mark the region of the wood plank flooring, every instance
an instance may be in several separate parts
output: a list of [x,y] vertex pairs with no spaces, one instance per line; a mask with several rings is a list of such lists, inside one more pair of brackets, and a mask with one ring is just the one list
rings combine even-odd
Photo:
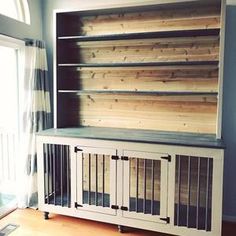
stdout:
[[[122,236],[120,235],[129,236],[168,236],[164,234],[135,229],[129,228],[125,234],[120,234],[117,230],[117,226],[109,224],[102,223],[70,217],[58,215],[50,215],[50,220],[45,221],[43,218],[43,214],[42,212],[30,209],[26,209],[22,210],[18,209],[0,220],[0,228],[2,228],[6,225],[10,223],[20,225],[15,231],[10,234],[10,236],[70,236]],[[227,223],[229,222],[223,224],[223,232],[222,236],[236,236],[236,223]]]

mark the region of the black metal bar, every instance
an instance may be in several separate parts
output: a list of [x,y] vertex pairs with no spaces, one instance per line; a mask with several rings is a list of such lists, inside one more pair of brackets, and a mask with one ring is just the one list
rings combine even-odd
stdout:
[[205,229],[207,232],[208,228],[208,208],[209,198],[209,194],[210,178],[210,160],[211,159],[207,158],[207,170],[205,171],[207,171],[206,175],[207,173],[207,177],[206,180],[207,178],[206,191],[206,199],[205,214]]
[[95,183],[96,181],[95,192],[95,205],[98,206],[98,156],[96,153],[95,158],[95,163],[96,161],[95,166],[95,172],[96,178]]
[[66,165],[67,173],[67,206],[70,207],[70,159],[69,150],[69,146],[66,146],[66,157],[67,161]]
[[139,195],[138,197],[139,193],[139,158],[136,158],[136,212],[138,212],[138,205],[139,207],[138,200]]
[[149,62],[131,63],[88,63],[84,64],[80,63],[67,63],[63,64],[63,63],[58,64],[59,67],[128,67],[147,66],[192,66],[197,65],[213,65],[217,66],[219,63],[219,61],[171,61],[169,62]]
[[182,172],[181,167],[181,159],[180,155],[176,155],[178,168],[178,194],[177,209],[177,226],[181,225],[180,224],[180,202],[181,194],[180,196],[181,190],[181,170]]
[[61,206],[63,206],[63,181],[64,177],[63,173],[64,165],[64,145],[60,145],[59,148],[60,146],[60,168],[61,166],[60,170],[61,169],[60,173],[61,171],[60,176],[60,188],[61,192],[60,190],[61,200]]
[[89,152],[89,158],[88,156],[89,160],[89,183],[88,198],[88,204],[91,205],[91,155]]
[[[52,152],[51,145],[49,144],[47,144],[48,152],[48,171],[47,175],[48,179],[48,205],[50,202],[50,198],[51,192],[50,194],[50,189],[52,189]],[[51,181],[50,179],[51,177]]]
[[212,214],[212,189],[213,173],[213,159],[211,158],[209,158],[209,179],[208,188],[209,192],[208,199],[208,212],[207,227],[207,231],[211,231],[212,223],[212,216],[211,218]]
[[52,151],[53,159],[53,185],[54,201],[54,205],[56,205],[56,162],[55,157],[56,159],[56,145],[54,144],[52,144],[53,148],[53,153]]
[[197,171],[198,169],[197,180],[197,204],[196,219],[196,228],[199,229],[199,225],[200,209],[200,183],[201,185],[200,179],[201,175],[200,177],[201,171],[201,157],[198,157],[198,167]]
[[49,204],[50,202],[50,195],[53,196],[54,194],[53,185],[54,179],[53,181],[54,176],[53,167],[53,148],[52,144],[48,144],[49,151],[50,163],[50,175],[51,179],[50,184],[51,190],[49,194]]
[[190,219],[189,221],[190,215],[190,206],[191,190],[191,158],[189,155],[188,160],[188,190],[187,188],[188,194],[188,198],[187,202],[188,200],[187,207],[187,225],[186,223],[187,227],[191,226],[189,224]]
[[145,215],[146,212],[146,164],[147,160],[145,158],[144,161],[144,192],[143,207],[143,211]]
[[74,41],[78,42],[89,41],[95,41],[114,40],[135,39],[146,39],[151,37],[152,38],[159,38],[180,37],[184,37],[205,36],[218,36],[220,31],[219,27],[214,29],[202,29],[186,30],[170,31],[150,32],[132,33],[118,34],[102,35],[82,36],[70,36],[58,37],[59,40],[68,41]]
[[50,153],[49,144],[44,144],[45,149],[47,150],[45,150],[46,154],[45,152],[46,158],[46,172],[45,176],[47,183],[47,204],[51,203],[49,202],[50,192],[50,177],[49,179],[50,171],[50,161],[49,156],[50,158]]
[[[48,197],[47,190],[47,185],[46,187],[47,181],[47,158],[46,159],[47,155],[47,149],[46,151],[47,147],[46,144],[43,144],[43,163],[44,163],[43,167],[44,171],[43,170],[44,176],[44,181],[43,179],[44,183],[44,202],[46,205],[47,201],[47,195]],[[1,168],[1,163],[0,166]]]
[[105,155],[103,155],[103,163],[102,178],[102,205],[104,208],[105,204],[105,197],[104,199],[105,194],[104,196],[105,190]]
[[152,162],[152,169],[151,173],[152,177],[152,182],[151,187],[152,185],[151,190],[152,188],[151,204],[151,215],[154,215],[154,170],[155,164],[153,159]]
[[43,144],[43,150],[44,166],[44,173],[43,171],[44,175],[44,202],[47,203],[48,203],[48,195],[49,197],[47,184],[48,182],[48,159],[47,144]]

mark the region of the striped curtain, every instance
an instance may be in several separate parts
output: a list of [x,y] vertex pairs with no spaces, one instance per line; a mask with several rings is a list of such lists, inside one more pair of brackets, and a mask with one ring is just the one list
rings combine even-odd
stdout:
[[46,56],[45,43],[38,40],[29,40],[26,42],[25,55],[25,74],[22,86],[23,93],[22,94],[22,121],[20,146],[22,161],[22,170],[24,174],[22,181],[24,182],[19,194],[19,199],[18,203],[19,207],[37,207],[38,198],[37,191],[37,166],[36,143],[36,133],[52,126],[51,117],[49,85],[47,74],[48,70]]

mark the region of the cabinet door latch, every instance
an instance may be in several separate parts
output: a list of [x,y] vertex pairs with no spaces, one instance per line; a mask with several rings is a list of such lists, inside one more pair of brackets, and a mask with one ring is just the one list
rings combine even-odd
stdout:
[[75,202],[74,206],[75,208],[82,207],[83,207],[83,206],[79,204],[76,202]]
[[119,206],[117,205],[111,205],[111,208],[117,210],[119,209]]
[[119,208],[124,211],[128,211],[128,207],[122,206]]
[[161,159],[168,160],[166,161],[171,162],[171,155],[167,155],[169,156],[162,156]]
[[171,223],[170,222],[170,217],[165,217],[167,218],[159,218],[161,219],[159,220],[166,221],[167,224]]
[[128,156],[121,156],[121,160],[128,161],[129,160]]
[[112,160],[119,160],[119,156],[113,155],[111,157]]

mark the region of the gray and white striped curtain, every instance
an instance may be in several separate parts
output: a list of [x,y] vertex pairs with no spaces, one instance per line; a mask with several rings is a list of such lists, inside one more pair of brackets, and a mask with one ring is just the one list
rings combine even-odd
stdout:
[[23,88],[22,115],[22,120],[20,148],[22,160],[22,169],[24,172],[24,176],[20,196],[18,203],[19,207],[37,207],[38,198],[37,189],[37,166],[36,143],[36,133],[40,131],[51,127],[52,123],[51,120],[50,97],[49,90],[48,71],[45,44],[43,41],[35,40],[29,40],[26,42],[25,53],[25,72]]

